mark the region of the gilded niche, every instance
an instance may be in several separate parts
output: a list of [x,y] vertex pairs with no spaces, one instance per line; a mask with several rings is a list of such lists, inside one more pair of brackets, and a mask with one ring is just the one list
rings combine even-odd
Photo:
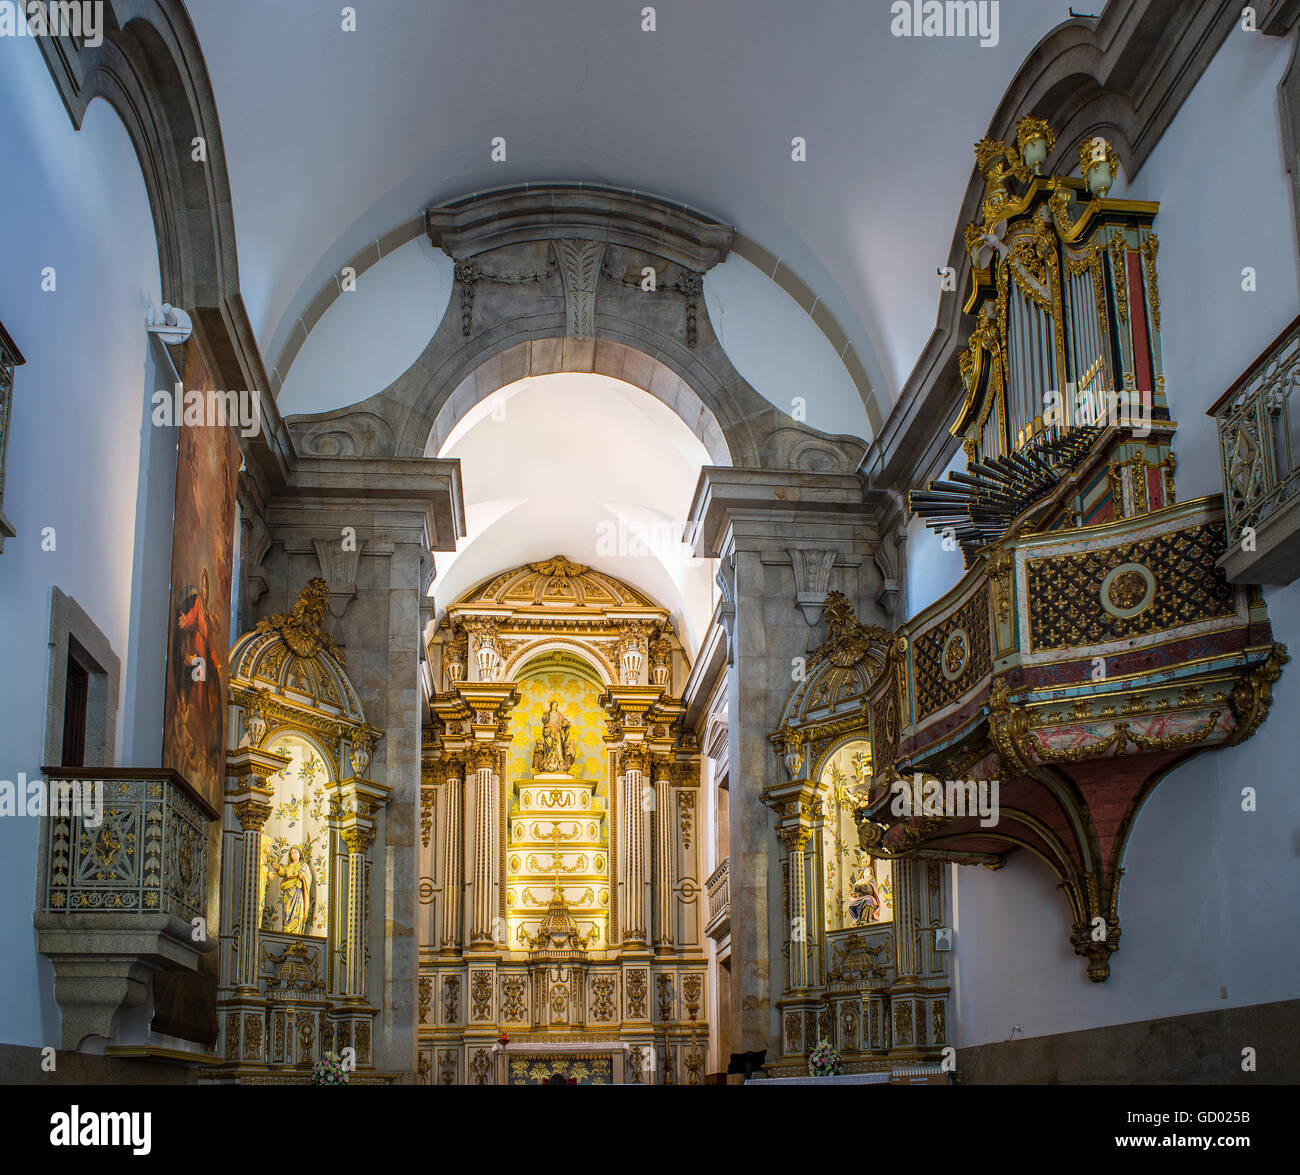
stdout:
[[327,932],[329,813],[327,797],[331,776],[327,758],[314,745],[298,735],[286,734],[274,739],[267,748],[288,756],[289,762],[267,780],[272,792],[272,809],[262,833],[263,859],[260,886],[261,930],[323,937]]
[[831,756],[822,770],[821,783],[827,794],[822,832],[822,854],[825,865],[825,925],[829,931],[892,921],[892,867],[889,861],[872,859],[859,845],[855,812],[867,799],[873,784],[871,746],[866,740],[854,740],[843,745]]

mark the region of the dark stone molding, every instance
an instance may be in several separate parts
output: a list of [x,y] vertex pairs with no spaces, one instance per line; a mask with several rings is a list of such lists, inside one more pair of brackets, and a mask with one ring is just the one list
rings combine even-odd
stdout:
[[1300,0],[1289,0],[1285,7],[1290,20],[1284,24],[1279,18],[1266,30],[1280,36],[1293,36],[1292,55],[1278,87],[1278,101],[1283,143],[1284,162],[1290,177],[1298,243],[1300,240],[1300,68],[1296,59],[1300,54],[1300,37],[1294,34],[1295,25],[1300,22]]
[[[1268,1085],[1300,1083],[1300,1060],[1289,1045],[1300,1032],[1300,999],[1097,1027],[1092,1029],[959,1048],[957,1066],[961,1084],[1235,1084]],[[1242,1071],[1242,1048],[1249,1046],[1256,1049],[1256,1072]]]
[[[1094,133],[1112,140],[1127,178],[1136,174],[1227,36],[1239,24],[1241,5],[1221,0],[1196,5],[1173,0],[1110,0],[1100,18],[1070,20],[1050,32],[1033,50],[1009,86],[990,123],[987,136],[1012,141],[1016,122],[1027,113],[1047,119],[1057,133],[1057,147],[1048,169],[1067,173],[1077,168],[1077,144]],[[962,312],[962,291],[969,286],[970,262],[964,244],[963,227],[975,218],[984,186],[972,162],[971,178],[957,217],[947,263],[957,272],[956,292],[941,293],[936,325],[882,429],[874,437],[861,468],[874,485],[904,491],[937,476],[959,445],[947,429],[964,395],[956,358],[972,329]]]
[[425,211],[425,229],[432,243],[457,261],[511,244],[544,240],[575,239],[613,243],[655,255],[700,274],[727,259],[735,229],[699,213],[651,196],[598,185],[559,183],[506,188],[464,197]]

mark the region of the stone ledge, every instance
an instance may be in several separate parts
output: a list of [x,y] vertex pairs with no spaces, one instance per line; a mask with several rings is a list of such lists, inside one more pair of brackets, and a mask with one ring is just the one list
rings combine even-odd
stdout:
[[39,952],[52,960],[55,976],[55,996],[62,1014],[61,1040],[63,1049],[78,1050],[89,1040],[124,1045],[140,1042],[114,1039],[120,1012],[147,1006],[152,999],[152,978],[158,971],[196,970],[201,956],[216,949],[216,940],[192,941],[190,924],[167,914],[38,914],[35,918]]

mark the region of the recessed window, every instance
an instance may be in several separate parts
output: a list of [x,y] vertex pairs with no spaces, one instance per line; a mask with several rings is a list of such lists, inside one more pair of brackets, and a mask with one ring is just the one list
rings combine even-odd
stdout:
[[61,766],[85,766],[86,723],[90,680],[90,672],[79,663],[70,651],[68,655],[65,689],[62,757]]

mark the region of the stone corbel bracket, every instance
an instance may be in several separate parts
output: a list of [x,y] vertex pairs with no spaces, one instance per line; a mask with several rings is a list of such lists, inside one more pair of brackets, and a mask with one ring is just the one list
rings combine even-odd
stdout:
[[821,619],[829,589],[831,572],[836,564],[837,551],[833,549],[803,549],[793,548],[788,550],[792,565],[796,592],[795,602],[810,626],[815,626]]
[[342,618],[356,593],[356,579],[360,556],[367,540],[353,537],[333,540],[316,538],[312,540],[320,566],[322,579],[326,580],[329,612],[337,619]]

